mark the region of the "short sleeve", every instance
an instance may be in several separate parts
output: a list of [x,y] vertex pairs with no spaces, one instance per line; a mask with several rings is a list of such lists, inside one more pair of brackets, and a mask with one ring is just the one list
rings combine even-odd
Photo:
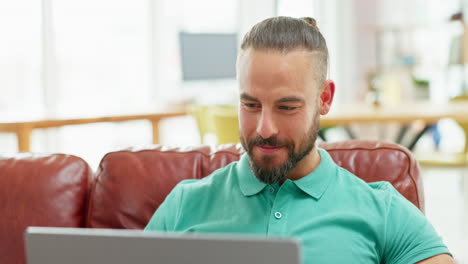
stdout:
[[384,263],[391,264],[400,264],[415,263],[433,256],[445,253],[450,254],[448,248],[443,244],[442,240],[428,220],[419,209],[401,195],[390,185],[387,190],[389,193],[389,198],[388,209],[386,218],[386,222],[384,254]]
[[181,187],[179,183],[168,195],[163,202],[156,211],[144,229],[144,231],[174,231],[174,225],[177,216],[177,212],[179,208],[181,192]]

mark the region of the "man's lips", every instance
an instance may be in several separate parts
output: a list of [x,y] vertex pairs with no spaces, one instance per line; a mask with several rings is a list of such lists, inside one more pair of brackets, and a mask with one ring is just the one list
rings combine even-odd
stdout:
[[267,154],[271,154],[276,152],[282,148],[282,147],[273,146],[265,145],[259,145],[255,146],[260,150],[260,152]]

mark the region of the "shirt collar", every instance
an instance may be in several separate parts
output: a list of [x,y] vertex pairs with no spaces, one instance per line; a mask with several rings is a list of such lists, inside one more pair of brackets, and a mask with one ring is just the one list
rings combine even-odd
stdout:
[[241,157],[238,164],[237,172],[239,181],[239,185],[242,192],[245,196],[251,196],[256,194],[262,191],[267,185],[259,180],[257,178],[253,173],[250,167],[248,153],[244,153]]
[[331,181],[336,174],[337,170],[337,166],[329,154],[324,150],[320,148],[317,148],[321,159],[318,167],[313,171],[304,177],[292,182],[300,189],[304,192],[316,199],[320,199],[321,197],[327,189]]
[[[292,182],[300,189],[304,192],[316,199],[319,199],[327,189],[331,180],[336,173],[336,165],[328,153],[324,150],[320,148],[317,148],[321,159],[319,165],[314,171],[302,178]],[[257,179],[251,170],[247,153],[244,153],[241,157],[238,164],[237,171],[240,189],[245,196],[252,196],[262,191],[267,185]]]

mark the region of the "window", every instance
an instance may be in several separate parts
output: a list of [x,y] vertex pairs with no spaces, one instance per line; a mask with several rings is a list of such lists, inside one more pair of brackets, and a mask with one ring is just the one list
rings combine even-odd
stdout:
[[98,1],[86,0],[81,1],[69,0],[53,1],[52,12],[53,49],[54,57],[48,58],[56,61],[51,83],[54,92],[52,101],[56,104],[57,112],[61,115],[92,115],[120,113],[150,106],[151,102],[150,71],[150,28],[148,6],[148,0],[102,0]]
[[[181,31],[191,32],[236,33],[238,26],[238,5],[236,0],[226,1],[205,0],[196,2],[185,0],[102,0],[98,1],[50,0],[35,1],[20,0],[16,1],[1,1],[0,6],[0,33],[3,37],[0,43],[0,120],[17,120],[21,117],[74,118],[148,111],[164,104],[170,104],[185,99],[181,72],[178,36]],[[101,124],[65,127],[58,129],[34,130],[31,148],[32,152],[63,152],[82,156],[95,167],[103,154],[113,149],[151,143],[151,127],[146,121],[123,124]],[[180,118],[176,122],[168,120],[162,128],[161,139],[163,144],[194,144],[198,142],[195,123],[191,118]],[[2,133],[0,137],[1,152],[16,152],[16,142],[13,136]]]
[[40,1],[19,0],[17,1],[0,1],[0,35],[3,37],[0,43],[0,116],[4,119],[10,119],[17,118],[23,115],[25,111],[43,111],[43,96],[41,88],[41,44],[42,40],[41,35],[41,10]]

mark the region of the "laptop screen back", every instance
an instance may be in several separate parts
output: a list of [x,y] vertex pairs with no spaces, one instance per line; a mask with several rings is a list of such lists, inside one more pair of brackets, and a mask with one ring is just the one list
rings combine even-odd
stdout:
[[212,264],[216,263],[231,264],[267,263],[272,264],[282,264],[287,263],[296,264],[300,263],[299,245],[296,241],[285,239],[269,239],[250,236],[222,235],[167,233],[146,233],[134,230],[122,230],[67,228],[31,227],[26,230],[25,238],[28,264],[57,264],[61,263],[78,264],[88,263],[137,264],[155,263],[162,264],[180,264],[184,263],[197,264]]

